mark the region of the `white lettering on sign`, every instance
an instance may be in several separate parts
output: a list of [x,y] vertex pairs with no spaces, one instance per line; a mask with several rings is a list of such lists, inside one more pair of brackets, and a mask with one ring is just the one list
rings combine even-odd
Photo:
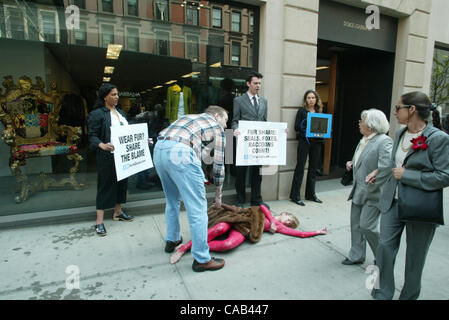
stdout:
[[77,5],[71,5],[67,7],[65,11],[66,15],[68,15],[66,18],[66,26],[67,30],[79,30],[80,28],[80,11]]

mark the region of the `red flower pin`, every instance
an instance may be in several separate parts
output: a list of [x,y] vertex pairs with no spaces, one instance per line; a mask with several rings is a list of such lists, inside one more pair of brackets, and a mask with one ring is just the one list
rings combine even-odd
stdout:
[[426,142],[427,137],[426,137],[422,135],[418,137],[411,140],[412,144],[413,144],[412,148],[415,152],[421,150],[425,151],[428,147],[428,145]]

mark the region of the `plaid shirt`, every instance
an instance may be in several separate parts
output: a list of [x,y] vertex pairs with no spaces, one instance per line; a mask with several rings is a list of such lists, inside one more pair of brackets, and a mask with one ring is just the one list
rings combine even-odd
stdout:
[[164,137],[179,138],[184,142],[189,142],[196,153],[199,159],[206,159],[200,157],[201,153],[205,156],[210,156],[210,153],[212,146],[214,151],[213,160],[213,172],[214,182],[216,186],[222,186],[224,181],[225,175],[224,160],[226,139],[224,129],[216,120],[214,117],[206,113],[199,114],[190,114],[183,116],[170,125],[169,127],[161,131],[159,135]]

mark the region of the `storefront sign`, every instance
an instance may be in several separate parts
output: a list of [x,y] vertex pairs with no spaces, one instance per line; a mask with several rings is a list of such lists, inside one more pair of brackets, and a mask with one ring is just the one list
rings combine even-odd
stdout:
[[140,124],[136,124],[124,126],[117,126],[111,127],[111,142],[114,146],[114,157],[117,176],[117,180],[119,181],[139,172],[153,167],[151,156],[148,144],[148,130],[146,122]]
[[286,146],[287,136],[286,131],[287,127],[287,123],[273,122],[243,121],[239,121],[238,129],[240,133],[237,140],[236,163],[237,166],[266,165],[286,165]]
[[381,15],[377,6],[368,6],[364,9],[326,0],[321,0],[319,6],[319,18],[318,37],[319,39],[331,41],[391,52],[395,52],[396,48],[397,26],[397,19],[389,16]]

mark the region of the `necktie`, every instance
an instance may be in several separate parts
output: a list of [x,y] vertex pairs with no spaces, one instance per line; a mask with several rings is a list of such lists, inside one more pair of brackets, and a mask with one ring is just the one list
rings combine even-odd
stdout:
[[256,96],[254,96],[253,99],[255,109],[257,114],[259,113],[259,104],[258,104]]

